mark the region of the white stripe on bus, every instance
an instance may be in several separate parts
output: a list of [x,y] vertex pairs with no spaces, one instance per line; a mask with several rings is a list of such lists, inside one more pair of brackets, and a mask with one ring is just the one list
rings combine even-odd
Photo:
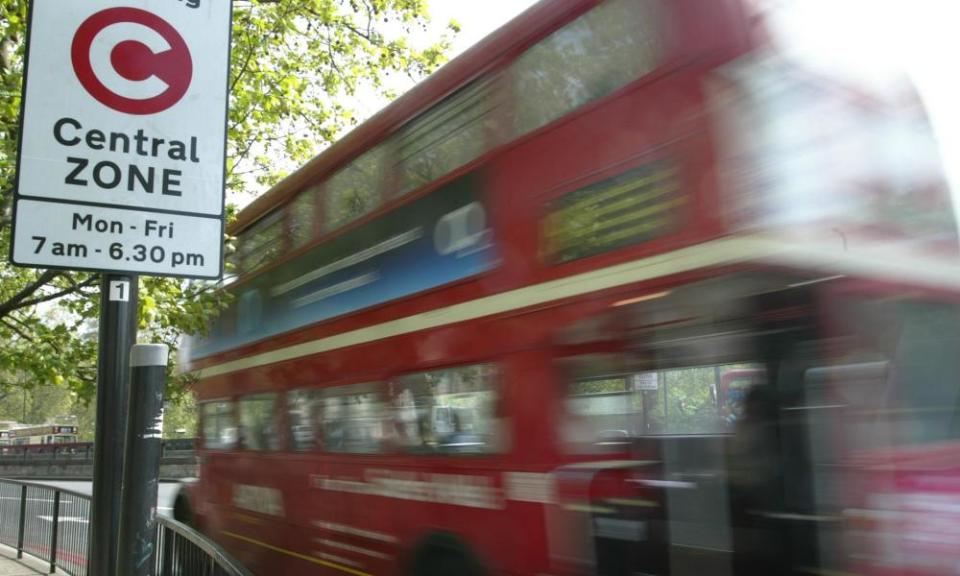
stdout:
[[422,227],[418,227],[393,237],[360,252],[333,262],[309,273],[300,276],[283,284],[277,286],[271,290],[271,295],[276,297],[340,270],[350,267],[410,243],[420,238],[423,234]]
[[723,238],[633,261],[525,287],[302,343],[264,352],[198,370],[197,376],[207,378],[304,357],[464,321],[472,320],[661,277],[713,267],[755,261],[834,273],[898,281],[907,280],[914,284],[954,289],[960,286],[960,267],[884,245],[850,252],[835,244],[816,244],[795,239],[762,234],[752,234]]
[[506,499],[514,501],[548,504],[556,502],[556,491],[554,475],[550,473],[538,473],[505,471],[503,475],[503,483]]
[[359,276],[350,279],[310,293],[304,296],[293,299],[291,304],[295,307],[302,307],[331,297],[375,282],[380,278],[378,272],[368,272]]
[[360,568],[362,564],[353,560],[348,559],[341,556],[335,555],[320,551],[313,551],[312,553],[319,558],[326,560],[340,563],[345,565]]
[[312,521],[314,526],[327,530],[370,539],[390,543],[394,543],[398,542],[398,538],[388,534],[363,529],[336,523],[320,521]]
[[314,541],[322,545],[375,558],[387,560],[393,557],[392,556],[367,548],[327,539],[323,538],[315,538]]

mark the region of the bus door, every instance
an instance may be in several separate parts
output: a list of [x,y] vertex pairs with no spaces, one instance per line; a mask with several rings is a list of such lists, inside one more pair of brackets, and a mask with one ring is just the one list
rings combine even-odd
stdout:
[[[815,286],[816,333],[786,341],[768,358],[776,409],[780,502],[761,516],[768,532],[776,536],[782,562],[774,565],[781,574],[838,571],[866,574],[943,574],[960,566],[960,361],[960,316],[957,304],[942,296],[873,281],[829,277]],[[768,302],[764,313],[789,308]]]
[[329,490],[335,482],[331,480],[331,455],[327,454],[324,432],[332,427],[328,419],[334,415],[325,406],[326,389],[309,386],[301,386],[288,391],[285,396],[288,451],[282,464],[285,476],[283,488],[286,501],[290,503],[287,520],[294,526],[295,532],[287,542],[295,550],[310,554],[324,562],[332,562],[339,557],[328,551],[326,543],[331,537],[331,529],[342,515],[344,508],[343,495]]
[[311,487],[319,490],[313,502],[315,517],[311,531],[317,535],[313,542],[314,555],[344,571],[355,570],[378,573],[395,558],[396,533],[394,503],[377,482],[377,469],[384,469],[383,460],[388,449],[386,429],[387,383],[382,381],[370,381],[323,388],[318,393],[315,414],[319,424],[318,442],[325,453],[323,475],[314,479]]
[[228,397],[204,402],[199,405],[201,436],[199,463],[199,476],[205,480],[196,484],[194,497],[192,502],[197,516],[196,520],[198,527],[207,530],[220,530],[220,520],[226,513],[226,507],[230,499],[227,482],[230,477],[229,470],[229,451],[237,448],[238,434],[234,401]]
[[396,503],[394,525],[401,526],[417,538],[444,532],[462,537],[476,554],[503,563],[504,559],[519,560],[505,550],[512,544],[509,531],[495,529],[505,518],[503,497],[497,486],[497,472],[502,466],[506,435],[499,408],[503,383],[502,365],[490,362],[469,362],[396,375],[390,382],[388,431],[395,458],[403,458],[403,464],[381,472],[377,480],[388,488]]
[[[784,358],[813,339],[814,318],[809,290],[790,287],[801,282],[779,274],[743,273],[715,278],[669,289],[621,295],[612,300],[607,310],[573,325],[563,337],[579,341],[584,348],[589,341],[614,337],[622,341],[616,353],[589,353],[558,360],[567,390],[565,450],[578,454],[592,453],[598,471],[603,465],[602,454],[615,438],[622,445],[614,458],[623,459],[622,444],[629,444],[630,473],[621,476],[620,494],[606,490],[580,490],[592,498],[587,509],[594,550],[592,571],[604,575],[636,574],[698,574],[783,573],[787,532],[782,469],[786,470],[779,418],[778,371]],[[792,465],[794,486],[809,485],[809,474],[799,465]],[[797,534],[797,547],[814,538],[808,534]],[[576,505],[561,493],[560,507]]]
[[291,502],[283,490],[286,470],[280,421],[280,396],[273,391],[239,396],[233,402],[236,420],[236,449],[228,453],[211,455],[217,459],[217,477],[222,483],[215,487],[219,501],[223,503],[225,514],[221,517],[227,542],[242,542],[240,558],[243,563],[258,571],[271,569],[275,566],[283,566],[284,557],[274,554],[269,548],[291,540],[295,533],[289,519],[290,510],[296,506],[296,502]]
[[[841,502],[832,509],[839,509],[847,549],[833,550],[853,572],[874,575],[899,574],[933,575],[954,572],[960,563],[960,353],[960,305],[955,296],[860,281],[834,282],[826,293],[829,327],[829,362],[804,372],[808,394],[816,390],[821,396],[807,403],[823,415],[835,412],[841,417],[823,418],[808,427],[812,456],[828,455],[842,446],[841,457],[814,462],[819,471],[814,486],[821,503]],[[815,437],[828,426],[833,432],[830,438]]]

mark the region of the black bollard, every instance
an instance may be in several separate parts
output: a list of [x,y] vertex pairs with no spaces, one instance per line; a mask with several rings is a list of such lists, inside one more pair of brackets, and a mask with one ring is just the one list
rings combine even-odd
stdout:
[[130,362],[131,370],[127,432],[124,460],[118,552],[118,574],[125,576],[153,576],[155,564],[156,529],[155,523],[161,450],[163,408],[168,350],[167,345],[149,344],[137,344],[131,349]]

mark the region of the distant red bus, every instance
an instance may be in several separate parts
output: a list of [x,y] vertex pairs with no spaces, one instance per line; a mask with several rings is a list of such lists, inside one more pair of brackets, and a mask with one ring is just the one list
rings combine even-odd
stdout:
[[[232,230],[240,238],[228,289],[236,296],[207,337],[189,344],[187,368],[198,373],[201,418],[200,475],[177,499],[175,513],[215,538],[260,574],[741,574],[751,565],[776,573],[857,569],[875,573],[890,562],[873,549],[878,505],[859,487],[881,485],[883,478],[846,465],[913,441],[893,439],[903,417],[927,424],[931,402],[944,408],[928,437],[950,455],[959,455],[949,428],[960,368],[945,348],[957,349],[957,233],[938,161],[901,167],[883,159],[926,157],[934,142],[912,91],[878,92],[823,77],[784,56],[750,3],[731,0],[553,0],[542,2],[446,66],[245,209]],[[909,356],[931,320],[942,337],[925,364],[950,384],[939,388]],[[870,527],[856,531],[844,511],[861,510]],[[896,382],[884,375],[916,368],[916,383]]]

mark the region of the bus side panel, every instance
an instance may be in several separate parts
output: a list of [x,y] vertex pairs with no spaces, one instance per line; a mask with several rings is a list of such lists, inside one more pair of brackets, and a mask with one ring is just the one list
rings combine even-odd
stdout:
[[[720,235],[722,231],[718,210],[718,193],[702,89],[703,71],[693,67],[639,82],[602,106],[589,107],[503,153],[492,162],[489,174],[503,234],[510,234],[505,243],[515,248],[504,255],[504,272],[531,281],[545,281],[681,247]],[[636,204],[638,222],[650,225],[650,232],[635,242],[603,245],[602,241],[583,252],[586,256],[569,255],[550,249],[551,215],[564,220],[563,207],[577,205],[600,212],[601,207],[584,199],[592,188],[601,196],[606,181],[612,186],[624,185],[614,179],[636,171],[636,181],[675,171],[667,184],[678,189],[668,195],[639,183],[634,193],[648,195],[654,200]],[[619,225],[613,216],[624,216],[623,209],[595,222],[604,230]],[[654,218],[665,215],[658,223]]]

